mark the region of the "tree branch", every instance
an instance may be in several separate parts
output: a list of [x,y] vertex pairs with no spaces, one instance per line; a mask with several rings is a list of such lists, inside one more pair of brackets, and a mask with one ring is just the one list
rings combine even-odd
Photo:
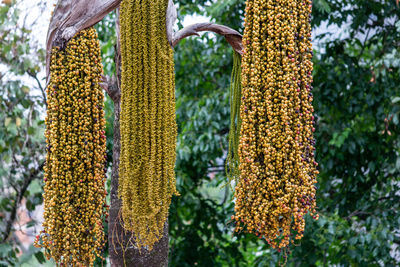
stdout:
[[217,24],[209,23],[198,23],[187,26],[175,33],[173,38],[172,45],[174,48],[179,42],[179,41],[189,36],[199,36],[198,32],[206,31],[210,31],[224,36],[227,41],[237,53],[243,54],[243,50],[244,48],[242,42],[242,35],[238,32],[226,26]]
[[170,44],[173,48],[172,42],[173,44],[173,40],[174,34],[173,27],[176,21],[177,17],[177,11],[175,6],[172,0],[169,0],[167,9],[166,20],[166,25],[167,37]]
[[13,205],[9,219],[5,222],[6,227],[4,232],[3,233],[3,238],[0,242],[1,243],[5,243],[10,235],[11,234],[12,226],[13,225],[16,218],[17,212],[17,210],[23,198],[26,191],[33,180],[38,177],[39,173],[43,172],[44,163],[42,163],[36,170],[32,171],[28,177],[24,180],[20,190],[17,194],[16,198],[13,204]]
[[350,221],[351,218],[355,216],[356,217],[357,217],[361,215],[373,215],[371,214],[373,213],[364,211],[358,210],[351,212],[348,216],[344,218],[345,220]]
[[39,80],[37,76],[38,75],[34,73],[29,70],[28,69],[27,74],[30,76],[35,79],[42,94],[43,99],[45,103],[47,109],[47,100],[45,92],[45,90]]
[[122,0],[59,0],[56,6],[51,19],[47,35],[46,56],[46,72],[47,82],[49,79],[49,71],[51,51],[53,46],[57,46],[61,48],[64,48],[66,44],[74,35],[82,30],[92,26],[104,18],[109,13],[119,6],[119,5]]

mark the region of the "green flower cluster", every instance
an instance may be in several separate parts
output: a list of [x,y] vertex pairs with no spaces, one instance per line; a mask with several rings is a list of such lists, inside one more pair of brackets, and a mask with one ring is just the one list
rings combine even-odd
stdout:
[[143,247],[151,250],[155,242],[163,236],[164,225],[167,219],[172,195],[176,194],[174,166],[176,157],[176,142],[177,130],[175,114],[175,90],[173,52],[166,35],[166,19],[165,21],[168,0],[123,0],[120,7],[121,45],[122,70],[121,77],[121,149],[119,175],[119,196],[122,201],[122,217],[125,229],[132,232],[136,245],[139,249]]

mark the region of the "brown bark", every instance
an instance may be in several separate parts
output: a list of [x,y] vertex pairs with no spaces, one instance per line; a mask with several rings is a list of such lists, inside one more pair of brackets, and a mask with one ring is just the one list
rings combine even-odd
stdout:
[[226,26],[212,23],[199,23],[190,25],[182,29],[177,32],[173,32],[173,27],[175,23],[177,17],[177,13],[176,8],[172,0],[169,0],[167,12],[166,17],[167,35],[170,45],[174,47],[183,39],[190,36],[199,36],[198,32],[209,31],[222,35],[235,51],[242,55],[244,47],[242,43],[242,35],[238,32]]
[[193,24],[186,27],[182,29],[175,33],[173,37],[172,46],[175,47],[179,42],[181,40],[189,36],[199,36],[198,32],[206,31],[210,31],[218,34],[224,36],[227,41],[232,47],[234,50],[240,54],[243,54],[242,35],[238,32],[226,26],[210,23],[196,23],[198,24]]
[[54,10],[53,15],[50,21],[49,29],[47,34],[46,55],[46,75],[48,81],[49,74],[50,58],[52,47],[57,46],[63,48],[70,39],[77,33],[84,29],[91,27],[101,20],[109,13],[118,7],[122,0],[59,0]]

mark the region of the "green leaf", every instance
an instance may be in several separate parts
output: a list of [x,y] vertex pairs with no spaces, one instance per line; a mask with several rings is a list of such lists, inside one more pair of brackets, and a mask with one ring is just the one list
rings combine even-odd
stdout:
[[400,97],[396,96],[397,97],[392,98],[392,103],[394,104],[399,102],[400,101]]
[[328,2],[325,0],[316,0],[315,3],[318,9],[322,12],[326,13],[330,13],[331,11],[331,9]]
[[36,129],[34,128],[36,127],[31,127],[33,126],[29,127],[28,126],[28,131],[27,131],[29,135],[33,135],[34,134]]
[[39,251],[40,252],[36,252],[34,255],[36,259],[37,259],[40,264],[43,264],[47,261],[46,260],[43,253]]
[[372,252],[372,256],[375,257],[377,256],[378,252],[378,248],[374,248]]
[[368,244],[372,243],[371,242],[372,237],[370,233],[367,233],[365,237],[365,239],[367,243]]
[[395,25],[397,29],[397,32],[400,32],[400,21],[397,21]]
[[349,241],[350,245],[355,245],[357,242],[357,237],[352,237],[352,239],[351,237]]

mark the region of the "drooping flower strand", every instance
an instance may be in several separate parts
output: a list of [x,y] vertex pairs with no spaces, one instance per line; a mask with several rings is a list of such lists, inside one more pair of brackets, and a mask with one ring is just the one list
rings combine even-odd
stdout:
[[240,114],[241,92],[242,88],[241,81],[241,55],[234,50],[234,57],[233,68],[231,78],[231,82],[229,95],[230,107],[230,126],[228,142],[228,151],[225,168],[229,183],[234,180],[237,185],[239,178],[239,157],[238,152],[240,129],[241,123]]
[[163,235],[164,224],[167,218],[172,195],[176,194],[174,166],[176,157],[175,153],[177,129],[175,118],[175,89],[173,55],[173,51],[167,39],[165,17],[168,1],[164,0],[123,0],[120,7],[122,73],[121,78],[121,149],[118,192],[122,202],[122,217],[125,229],[132,232],[136,245],[139,249],[145,247],[150,250],[153,246]]
[[44,218],[43,229],[34,242],[36,246],[45,248],[45,254],[47,258],[53,258],[58,265],[75,266],[87,266],[92,265],[96,258],[101,256],[105,240],[103,222],[107,213],[105,202],[106,193],[104,184],[105,180],[106,145],[104,112],[103,107],[104,96],[99,84],[103,70],[101,62],[100,49],[96,31],[92,27],[79,33],[70,41],[64,50],[53,49],[51,58],[50,75],[50,81],[47,90],[47,101],[48,107],[46,121],[46,135],[47,150],[44,180]]
[[279,249],[288,246],[291,240],[302,238],[305,227],[305,215],[310,212],[317,220],[315,195],[316,187],[317,164],[314,159],[314,149],[315,141],[313,137],[314,127],[311,86],[312,80],[312,55],[310,17],[311,11],[311,0],[248,0],[246,4],[245,29],[243,40],[245,50],[242,61],[242,99],[240,113],[242,121],[239,148],[240,178],[235,191],[235,214],[233,218],[236,222],[236,231],[245,230],[265,239],[273,247]]

